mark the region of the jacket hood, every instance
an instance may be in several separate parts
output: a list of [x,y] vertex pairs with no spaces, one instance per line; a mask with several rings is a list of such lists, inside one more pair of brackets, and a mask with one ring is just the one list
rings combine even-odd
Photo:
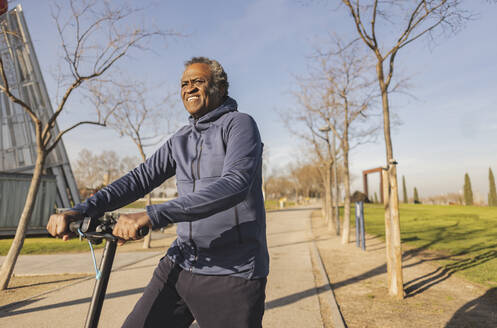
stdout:
[[194,126],[198,130],[203,130],[207,129],[210,125],[210,123],[216,121],[220,117],[228,112],[237,111],[237,103],[232,97],[227,97],[226,101],[221,105],[217,108],[209,112],[201,117],[196,121],[193,116],[189,116],[189,121],[190,125]]

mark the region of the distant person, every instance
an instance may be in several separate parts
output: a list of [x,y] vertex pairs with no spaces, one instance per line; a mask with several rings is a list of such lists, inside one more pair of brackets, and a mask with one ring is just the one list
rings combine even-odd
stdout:
[[189,115],[189,124],[181,128],[156,152],[147,161],[98,192],[92,197],[67,212],[51,215],[47,228],[50,233],[65,240],[69,238],[68,223],[86,216],[99,217],[105,212],[120,208],[142,197],[176,174],[179,197],[161,204],[146,206],[146,212],[121,215],[112,233],[121,241],[135,240],[139,229],[145,226],[155,229],[177,222],[177,238],[160,261],[145,291],[124,323],[123,327],[189,327],[195,318],[202,328],[238,327],[262,327],[266,284],[269,267],[269,258],[266,239],[266,227],[261,174],[263,145],[255,122],[249,115],[238,112],[236,101],[228,96],[228,82],[226,73],[218,62],[204,57],[195,57],[185,63],[185,70],[181,79],[181,98]]

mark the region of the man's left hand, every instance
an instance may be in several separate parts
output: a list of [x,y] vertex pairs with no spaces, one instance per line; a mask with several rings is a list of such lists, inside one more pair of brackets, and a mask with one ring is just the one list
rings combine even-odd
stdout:
[[120,214],[118,221],[113,230],[112,234],[119,238],[118,245],[123,245],[126,241],[131,240],[136,240],[142,238],[143,236],[138,237],[138,230],[143,227],[147,226],[151,229],[152,225],[148,216],[146,212],[140,212],[138,213]]

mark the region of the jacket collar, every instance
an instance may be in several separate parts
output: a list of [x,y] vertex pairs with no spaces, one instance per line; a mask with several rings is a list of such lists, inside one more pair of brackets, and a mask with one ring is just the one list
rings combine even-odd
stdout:
[[217,108],[209,112],[196,120],[191,116],[189,116],[189,123],[198,130],[203,130],[207,129],[210,125],[210,123],[216,121],[220,117],[228,112],[237,111],[237,102],[229,96],[224,103]]

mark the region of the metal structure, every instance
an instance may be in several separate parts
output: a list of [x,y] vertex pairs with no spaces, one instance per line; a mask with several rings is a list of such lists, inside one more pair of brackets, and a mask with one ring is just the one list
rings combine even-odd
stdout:
[[[30,106],[45,123],[52,114],[53,110],[25,20],[21,6],[19,6],[0,16],[0,55],[4,63],[4,68],[11,91]],[[36,148],[35,133],[33,123],[27,113],[19,106],[11,102],[4,93],[0,93],[0,172],[32,174],[36,158]],[[45,166],[45,175],[55,176],[56,192],[55,200],[57,207],[71,207],[80,200],[78,190],[62,139],[53,151],[48,155]],[[57,134],[60,130],[55,126],[53,133]]]
[[380,175],[380,190],[379,188],[380,194],[380,202],[382,203],[384,202],[383,187],[382,170],[384,169],[381,167],[362,171],[363,177],[363,179],[364,193],[367,197],[369,200],[368,189],[368,182],[367,175],[371,173],[376,173],[377,171]]
[[[4,173],[0,172],[0,236],[9,236],[14,235],[18,224],[18,220],[21,215],[32,177],[32,174],[16,173]],[[40,185],[27,233],[31,235],[34,234],[46,234],[46,226],[48,221],[49,215],[54,212],[56,195],[57,193],[56,180],[55,176],[44,175],[41,179]]]

